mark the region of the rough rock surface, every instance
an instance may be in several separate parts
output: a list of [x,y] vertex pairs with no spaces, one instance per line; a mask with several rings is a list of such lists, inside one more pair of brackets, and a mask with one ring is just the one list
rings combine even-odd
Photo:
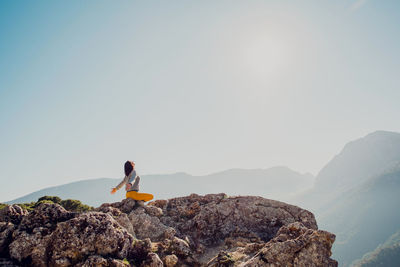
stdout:
[[278,232],[276,237],[265,245],[262,249],[258,251],[256,255],[252,258],[237,265],[242,267],[261,266],[328,266],[337,266],[337,262],[329,258],[331,255],[330,249],[335,239],[334,235],[328,232],[319,230],[315,230],[305,227],[302,223],[296,222],[282,227]]
[[311,212],[302,209],[288,204],[259,197],[233,197],[229,198],[224,194],[216,194],[200,196],[194,194],[190,196],[172,199],[168,201],[156,201],[150,204],[162,208],[164,216],[161,217],[160,222],[177,230],[177,234],[182,237],[187,236],[197,244],[207,246],[219,244],[227,238],[237,238],[246,239],[249,241],[267,241],[273,238],[281,227],[297,221],[302,223],[307,227],[313,229],[318,229],[314,216]]
[[24,216],[28,214],[28,212],[17,205],[10,205],[12,206],[8,206],[1,210],[0,211],[0,222],[10,222],[16,224],[20,223],[20,222]]
[[11,242],[12,238],[12,234],[15,228],[14,224],[10,222],[0,222],[0,256],[3,256],[8,254],[8,249],[9,245]]
[[9,247],[9,253],[12,258],[26,265],[46,266],[47,260],[47,245],[52,233],[56,228],[58,223],[69,220],[75,216],[75,213],[69,212],[59,205],[57,204],[41,203],[34,211],[23,217],[21,221],[12,235],[12,241]]
[[63,223],[58,224],[56,230],[52,233],[47,252],[49,257],[48,260],[52,266],[70,266],[78,263],[91,255],[106,256],[121,259],[126,258],[132,246],[134,238],[108,214],[97,212],[84,213],[77,217]]
[[0,245],[0,256],[11,262],[26,266],[30,265],[37,266],[163,266],[293,266],[337,266],[337,262],[330,258],[332,245],[335,239],[334,235],[325,231],[318,230],[313,214],[298,207],[280,202],[252,196],[228,197],[224,194],[214,194],[203,196],[193,194],[186,197],[155,201],[146,205],[142,202],[129,199],[114,203],[105,203],[93,211],[81,213],[68,212],[58,204],[43,203],[29,213],[14,205],[6,211],[0,212]]

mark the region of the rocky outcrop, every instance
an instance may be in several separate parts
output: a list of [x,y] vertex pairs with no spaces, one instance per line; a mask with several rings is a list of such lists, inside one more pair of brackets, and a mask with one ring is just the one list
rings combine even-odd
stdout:
[[23,217],[28,214],[28,212],[17,205],[10,205],[12,206],[7,206],[4,208],[0,210],[0,221],[6,221],[15,224],[19,224]]
[[224,194],[213,194],[204,196],[194,195],[166,200],[157,200],[146,205],[142,202],[127,199],[120,202],[102,205],[94,211],[79,213],[69,212],[57,204],[42,203],[30,213],[16,207],[0,212],[0,255],[14,264],[44,266],[204,266],[337,266],[337,262],[330,258],[330,250],[335,238],[333,234],[319,230],[313,214],[296,206],[259,197],[228,197]]
[[[329,258],[331,254],[330,249],[335,239],[334,235],[328,232],[315,230],[305,227],[302,223],[296,222],[282,227],[278,232],[276,237],[270,241],[257,252],[254,257],[248,259],[246,251],[240,248],[229,254],[231,259],[241,259],[240,266],[244,267],[259,266],[337,266],[337,262]],[[212,260],[208,266],[218,266],[218,256],[216,261]],[[238,262],[234,260],[233,263]]]

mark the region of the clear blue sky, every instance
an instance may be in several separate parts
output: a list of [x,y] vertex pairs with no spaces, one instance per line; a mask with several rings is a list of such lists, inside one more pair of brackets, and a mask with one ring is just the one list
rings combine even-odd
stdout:
[[139,174],[183,172],[199,175],[231,168],[265,168],[283,164],[297,171],[316,174],[347,142],[377,130],[400,131],[400,80],[400,2],[371,0],[305,1],[16,1],[0,1],[0,201],[5,201],[47,187],[84,179],[102,177],[122,178],[122,165],[127,159],[136,161]]

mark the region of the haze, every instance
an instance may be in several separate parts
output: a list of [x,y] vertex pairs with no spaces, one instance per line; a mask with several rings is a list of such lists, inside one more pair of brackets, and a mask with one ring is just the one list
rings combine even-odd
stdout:
[[285,165],[297,171],[316,173],[349,141],[379,129],[399,132],[400,98],[398,71],[400,67],[399,1],[319,1],[303,2],[283,1],[200,1],[196,2],[130,1],[70,1],[66,2],[34,1],[2,1],[0,7],[0,201],[6,201],[43,188],[88,178],[107,177],[123,177],[122,165],[127,160],[135,160],[139,174],[186,172],[197,176],[232,168],[266,168],[278,165]]

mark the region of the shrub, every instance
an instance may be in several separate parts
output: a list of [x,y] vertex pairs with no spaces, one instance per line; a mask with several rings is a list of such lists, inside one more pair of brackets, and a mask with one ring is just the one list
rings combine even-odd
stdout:
[[94,208],[87,205],[81,203],[81,201],[77,200],[68,199],[66,200],[62,200],[60,204],[62,206],[67,210],[69,211],[80,212],[88,211],[93,209]]
[[[18,204],[21,208],[31,211],[33,210],[41,204],[43,203],[58,204],[65,208],[66,210],[74,212],[82,212],[89,211],[93,209],[93,207],[84,204],[80,201],[71,199],[63,200],[60,197],[56,196],[44,196],[39,198],[37,202],[34,202]],[[1,204],[0,202],[0,209],[1,209],[7,206],[6,204]]]
[[62,200],[61,199],[60,197],[56,196],[42,196],[44,197],[40,197],[38,200],[38,202],[45,200],[47,200],[57,204],[60,204]]
[[54,204],[54,202],[50,200],[44,199],[42,200],[38,199],[40,200],[36,202],[33,206],[33,208],[35,208],[39,206],[40,204],[45,203]]
[[30,211],[34,210],[36,202],[32,202],[28,203],[16,204],[18,205],[22,208],[27,210]]

